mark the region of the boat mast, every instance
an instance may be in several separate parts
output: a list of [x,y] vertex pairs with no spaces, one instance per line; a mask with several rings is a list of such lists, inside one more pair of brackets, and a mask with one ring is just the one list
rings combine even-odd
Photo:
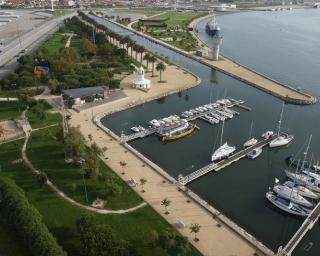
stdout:
[[252,134],[253,122],[253,120],[252,120],[250,129],[249,138],[250,139]]
[[[220,142],[220,146],[221,146],[223,141],[224,127],[224,119],[222,123],[222,128]],[[224,115],[223,116],[224,118]]]
[[279,121],[278,122],[278,129],[277,133],[279,136],[280,132],[281,126],[283,116],[284,108],[284,101],[282,107],[282,108]]
[[307,157],[310,145],[312,138],[312,133],[309,138],[308,144],[305,153],[304,151],[304,156],[301,169],[303,168]]

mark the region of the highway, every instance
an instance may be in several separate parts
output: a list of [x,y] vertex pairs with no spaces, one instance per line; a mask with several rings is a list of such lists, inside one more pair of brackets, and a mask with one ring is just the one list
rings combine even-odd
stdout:
[[48,37],[50,32],[54,32],[58,30],[59,24],[63,22],[64,19],[73,16],[73,13],[65,16],[57,17],[59,18],[52,19],[24,34],[14,40],[1,49],[2,51],[0,54],[0,79],[16,66],[16,58],[15,56],[19,54],[23,49],[31,50],[37,47]]

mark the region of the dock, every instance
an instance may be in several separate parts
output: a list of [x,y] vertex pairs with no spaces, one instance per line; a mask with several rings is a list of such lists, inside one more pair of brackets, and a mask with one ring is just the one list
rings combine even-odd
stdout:
[[[226,105],[217,107],[188,117],[184,118],[185,120],[189,121],[193,121],[197,119],[201,119],[204,121],[209,122],[203,117],[206,115],[216,111],[221,111],[227,108],[227,109],[235,115],[240,115],[240,113],[234,110],[229,109],[233,107],[238,107],[246,109],[248,111],[252,109],[250,108],[242,105],[245,103],[243,100],[236,100],[231,98],[227,98],[229,99],[231,103]],[[151,135],[156,134],[161,130],[161,127],[149,127],[142,131],[141,131],[127,135],[126,135],[122,133],[120,139],[120,143],[126,143],[134,140],[143,138]],[[211,122],[210,124],[214,125],[215,123]]]
[[248,153],[257,148],[262,148],[266,146],[274,139],[279,135],[275,134],[266,139],[264,139],[260,141],[254,145],[251,146],[243,149],[237,152],[228,158],[219,162],[215,163],[214,162],[207,165],[186,176],[179,175],[178,180],[179,184],[183,186],[184,186],[193,181],[213,171],[217,172],[237,161],[245,157]]
[[305,220],[297,231],[286,245],[284,248],[280,247],[278,251],[277,256],[291,256],[291,255],[293,251],[303,238],[309,230],[311,230],[316,222],[318,221],[320,214],[320,202],[318,202],[318,203],[314,209],[313,209]]

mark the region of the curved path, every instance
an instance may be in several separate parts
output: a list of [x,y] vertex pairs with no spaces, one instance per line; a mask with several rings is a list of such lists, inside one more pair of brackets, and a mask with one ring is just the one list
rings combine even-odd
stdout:
[[[143,202],[140,204],[138,206],[126,209],[116,210],[99,209],[81,204],[69,197],[56,186],[48,179],[47,180],[47,185],[66,201],[77,207],[93,212],[101,214],[123,214],[132,212],[143,207],[147,205],[147,203]],[[27,144],[31,135],[32,131],[28,130],[26,126],[24,126],[23,129],[25,133],[25,140],[21,151],[21,155],[23,160],[30,169],[30,170],[36,174],[40,174],[40,171],[36,169],[28,158],[26,152]],[[21,115],[25,117],[25,112]]]

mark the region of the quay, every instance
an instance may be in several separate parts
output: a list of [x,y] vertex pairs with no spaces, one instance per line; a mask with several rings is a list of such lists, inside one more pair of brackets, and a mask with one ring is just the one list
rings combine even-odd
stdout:
[[[269,77],[239,63],[229,58],[223,57],[218,61],[212,61],[212,60],[197,56],[192,52],[187,52],[162,41],[152,37],[144,33],[140,32],[111,20],[108,21],[124,29],[149,40],[154,43],[161,45],[175,52],[223,73],[274,96],[279,98],[287,103],[303,105],[318,104],[318,99],[309,94],[285,84],[279,82]],[[198,36],[194,29],[190,33],[198,40],[200,45],[205,45]],[[192,26],[196,26],[197,22],[194,22]],[[104,18],[94,15],[99,18],[104,19]],[[198,22],[202,19],[199,19]]]
[[216,163],[211,163],[205,166],[186,176],[184,176],[180,174],[178,178],[178,181],[180,185],[184,186],[193,181],[207,174],[212,171],[218,172],[219,171],[224,168],[241,159],[245,157],[251,151],[257,148],[262,148],[266,146],[274,139],[279,135],[275,134],[268,138],[264,139],[253,145],[247,148],[245,148],[239,151],[228,158],[224,160],[220,161]]
[[316,206],[311,212],[291,239],[286,245],[284,248],[280,247],[278,251],[277,256],[291,256],[291,255],[293,251],[303,238],[309,230],[311,230],[316,222],[318,221],[320,214],[320,201]]
[[[188,117],[184,118],[185,120],[189,121],[193,121],[197,119],[201,119],[207,122],[210,121],[205,119],[204,120],[204,116],[211,113],[216,111],[223,110],[226,108],[230,109],[229,108],[237,106],[244,109],[248,110],[251,109],[242,105],[242,104],[246,103],[242,100],[236,100],[231,98],[227,98],[231,101],[231,103],[226,105],[217,107]],[[122,133],[120,139],[120,143],[125,143],[138,139],[142,138],[158,133],[161,129],[161,127],[151,127],[141,131],[128,135],[126,135]],[[235,115],[239,115],[240,113],[236,111],[232,110],[232,111]]]

